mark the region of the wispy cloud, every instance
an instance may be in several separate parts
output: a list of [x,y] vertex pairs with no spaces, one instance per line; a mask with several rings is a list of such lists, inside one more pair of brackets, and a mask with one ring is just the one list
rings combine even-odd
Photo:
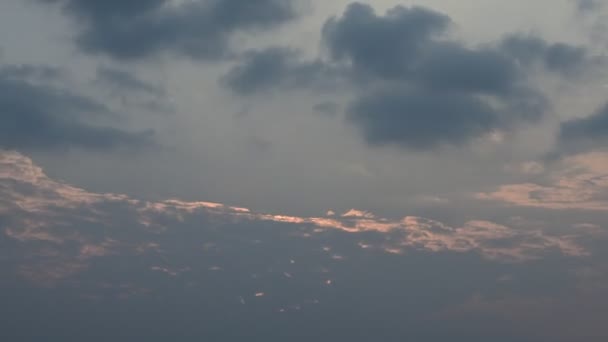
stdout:
[[556,169],[549,171],[550,181],[546,184],[526,183],[505,185],[500,187],[496,191],[485,193],[479,193],[475,196],[479,199],[499,201],[518,206],[536,207],[550,209],[568,209],[602,211],[608,210],[608,154],[597,152],[572,156],[560,161]]

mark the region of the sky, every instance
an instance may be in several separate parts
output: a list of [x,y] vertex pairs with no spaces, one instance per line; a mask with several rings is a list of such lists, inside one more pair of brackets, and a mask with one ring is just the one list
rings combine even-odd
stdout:
[[608,337],[608,128],[608,2],[600,0],[429,0],[423,1],[351,0],[7,0],[0,2],[0,294],[0,339],[10,341],[369,341],[605,341]]

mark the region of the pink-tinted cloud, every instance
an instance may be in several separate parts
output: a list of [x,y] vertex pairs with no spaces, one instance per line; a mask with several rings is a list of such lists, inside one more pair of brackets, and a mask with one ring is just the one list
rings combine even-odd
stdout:
[[[125,195],[94,193],[52,180],[29,158],[19,153],[2,151],[0,158],[0,211],[10,219],[1,234],[22,244],[28,253],[37,253],[25,248],[36,243],[50,244],[58,252],[56,257],[42,262],[35,258],[24,258],[21,274],[33,279],[48,278],[54,281],[85,270],[93,259],[123,254],[139,255],[149,253],[163,254],[166,247],[144,234],[162,234],[171,232],[178,224],[196,224],[202,215],[218,222],[235,222],[257,224],[268,222],[277,223],[291,235],[309,238],[333,231],[355,234],[380,234],[384,238],[373,241],[361,241],[355,244],[362,249],[393,254],[406,254],[411,251],[423,251],[431,253],[475,253],[488,260],[505,261],[522,261],[541,258],[549,251],[556,251],[566,256],[577,257],[588,255],[589,251],[576,238],[586,232],[580,229],[578,235],[552,235],[540,228],[520,229],[483,220],[472,220],[456,226],[425,218],[410,216],[397,220],[381,218],[367,211],[352,209],[339,216],[330,211],[326,216],[307,217],[262,213],[245,208],[204,201],[191,202],[174,199],[154,202],[135,199]],[[187,265],[176,267],[157,264],[150,268],[174,276],[187,269]],[[326,248],[332,261],[339,262],[349,258]],[[211,250],[221,250],[221,246],[214,245],[208,241],[200,241],[201,251],[211,245]],[[590,167],[600,168],[605,166],[592,159],[585,159]],[[301,227],[312,228],[303,233]]]
[[476,194],[476,198],[483,200],[499,201],[518,206],[535,207],[558,210],[567,209],[602,211],[608,211],[608,153],[589,153],[566,158],[561,164],[559,170],[552,174],[549,184],[526,183],[505,185],[492,192]]

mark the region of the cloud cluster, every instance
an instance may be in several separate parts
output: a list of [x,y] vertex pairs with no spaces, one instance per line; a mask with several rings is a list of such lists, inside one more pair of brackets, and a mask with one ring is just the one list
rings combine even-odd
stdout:
[[[453,21],[448,15],[420,6],[395,6],[380,15],[371,5],[355,2],[350,4],[341,15],[327,19],[321,31],[322,55],[307,61],[297,49],[277,46],[241,52],[234,50],[231,43],[234,36],[274,28],[296,18],[300,14],[299,1],[258,0],[245,2],[236,0],[171,1],[167,0],[107,1],[101,3],[79,0],[36,0],[41,2],[58,5],[77,22],[76,41],[83,51],[107,55],[118,60],[138,60],[163,54],[187,56],[196,60],[239,61],[219,82],[239,95],[252,95],[274,89],[286,90],[300,88],[328,91],[332,89],[345,90],[352,94],[352,100],[345,108],[347,121],[357,128],[367,143],[373,146],[394,145],[416,151],[425,151],[452,145],[461,146],[499,132],[511,131],[541,121],[551,105],[541,90],[531,82],[532,75],[539,70],[569,78],[576,77],[586,70],[603,65],[602,59],[592,55],[586,47],[549,42],[538,36],[522,34],[508,34],[492,43],[470,46],[449,36]],[[101,80],[121,87],[158,94],[162,89],[143,83],[124,72],[103,67],[98,73]],[[578,0],[577,5],[581,10],[596,6],[596,2]],[[570,128],[565,128],[563,135],[568,137]]]
[[584,48],[563,43],[550,43],[539,37],[517,34],[508,35],[494,43],[472,47],[448,37],[452,21],[447,15],[425,8],[397,6],[380,15],[368,4],[351,3],[342,15],[328,19],[322,30],[322,43],[328,55],[313,62],[301,61],[298,56],[283,48],[275,48],[251,54],[229,73],[227,85],[238,93],[251,93],[271,88],[281,88],[285,85],[313,88],[320,85],[319,79],[332,79],[356,95],[347,108],[347,120],[359,128],[368,143],[372,145],[395,145],[414,150],[427,150],[449,145],[464,145],[476,138],[499,131],[509,131],[541,120],[550,106],[542,92],[532,85],[530,74],[537,68],[564,76],[572,76],[598,62]]

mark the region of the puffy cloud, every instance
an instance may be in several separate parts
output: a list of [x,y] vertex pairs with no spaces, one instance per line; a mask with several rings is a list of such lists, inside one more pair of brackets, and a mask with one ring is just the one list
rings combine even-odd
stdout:
[[452,20],[446,15],[420,7],[408,7],[398,6],[388,10],[384,16],[377,15],[371,6],[353,2],[340,17],[329,18],[323,30],[323,40],[334,62],[347,62],[356,74],[384,80],[394,80],[411,81],[435,88],[445,88],[459,91],[501,94],[515,87],[525,74],[521,67],[538,61],[550,71],[566,74],[597,62],[584,47],[574,46],[564,43],[550,43],[539,37],[531,35],[511,34],[494,43],[471,48],[458,41],[452,41],[446,36]]
[[466,142],[472,136],[478,136],[484,133],[501,127],[500,113],[479,99],[456,93],[444,94],[438,96],[434,92],[387,88],[363,96],[350,105],[349,120],[361,128],[367,141],[373,145],[381,145],[389,143],[395,143],[408,148],[424,150],[442,144],[460,144]]
[[437,12],[420,7],[407,8],[399,5],[388,11],[385,16],[378,17],[370,5],[355,3],[348,6],[342,17],[331,17],[326,23],[323,29],[323,39],[330,52],[332,59],[337,60],[344,60],[350,63],[355,71],[359,73],[377,75],[388,79],[399,77],[409,73],[408,66],[417,59],[417,55],[422,51],[434,35],[441,33],[450,25],[450,18]]
[[235,32],[255,32],[275,27],[292,19],[297,15],[296,1],[270,0],[243,1],[237,0],[210,0],[177,2],[166,0],[104,1],[72,0],[37,0],[46,3],[59,3],[65,11],[77,21],[79,31],[76,37],[77,44],[83,50],[90,53],[103,54],[118,59],[139,59],[163,53],[183,55],[196,59],[216,59],[230,54],[230,39]]
[[324,30],[324,39],[335,61],[345,60],[351,65],[353,74],[365,84],[364,90],[350,107],[348,118],[360,128],[368,142],[373,145],[393,144],[411,149],[424,150],[451,144],[461,145],[491,132],[512,129],[518,124],[539,121],[548,105],[543,95],[526,84],[525,74],[515,59],[498,47],[486,47],[470,48],[458,42],[452,42],[440,37],[449,27],[450,19],[442,14],[416,7],[395,7],[379,17],[368,5],[352,4],[340,18],[333,18],[328,21]]
[[282,89],[299,87],[313,89],[324,83],[334,82],[336,89],[354,92],[354,100],[346,108],[348,121],[357,127],[370,145],[394,145],[418,151],[438,148],[447,145],[464,145],[477,138],[496,132],[513,130],[525,124],[536,123],[542,119],[550,104],[540,89],[532,85],[531,75],[539,64],[544,71],[566,76],[577,75],[579,71],[602,65],[602,58],[591,55],[585,48],[564,43],[550,43],[537,36],[517,34],[508,35],[493,43],[472,47],[450,39],[447,34],[452,22],[448,16],[426,8],[397,6],[379,16],[369,4],[353,3],[340,15],[327,20],[322,31],[322,41],[327,55],[312,61],[303,61],[291,49],[275,47],[249,53],[224,77],[224,84],[236,92],[248,94],[269,89]]

